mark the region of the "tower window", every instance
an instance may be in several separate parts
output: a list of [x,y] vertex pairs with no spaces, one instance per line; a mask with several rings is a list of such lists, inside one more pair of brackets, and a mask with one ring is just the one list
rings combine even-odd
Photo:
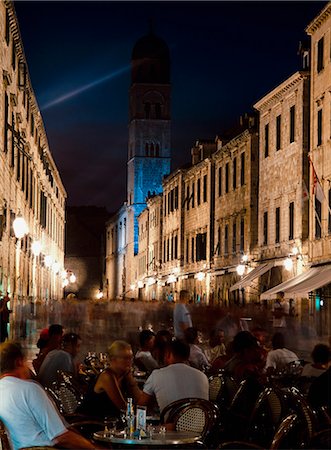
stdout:
[[145,118],[148,119],[150,118],[151,106],[152,105],[148,102],[144,104],[146,105],[144,107],[145,111]]
[[237,186],[237,158],[235,157],[233,161],[233,190],[235,190]]
[[280,241],[280,207],[277,207],[276,209],[275,226],[275,243],[279,243]]
[[198,207],[200,205],[201,189],[201,180],[200,177],[197,181],[197,203]]
[[291,241],[294,237],[294,202],[291,202],[289,206],[289,238]]
[[225,193],[228,193],[229,191],[229,163],[226,163],[225,170]]
[[228,253],[228,225],[225,226],[224,235],[224,254],[227,255]]
[[240,179],[241,185],[242,187],[245,183],[245,152],[241,153],[241,170]]
[[204,175],[203,180],[203,202],[207,202],[207,175]]
[[268,243],[268,212],[264,212],[263,219],[263,245],[267,245]]
[[218,172],[218,195],[221,196],[222,194],[222,167],[219,167]]

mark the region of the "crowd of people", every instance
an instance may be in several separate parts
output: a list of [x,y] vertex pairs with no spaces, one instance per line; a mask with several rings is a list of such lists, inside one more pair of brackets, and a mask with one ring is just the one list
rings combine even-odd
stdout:
[[[77,333],[65,331],[60,324],[54,324],[41,331],[37,345],[39,351],[30,368],[20,345],[10,341],[0,344],[0,418],[8,430],[14,449],[40,445],[59,445],[68,448],[95,448],[95,444],[69,429],[61,416],[47,396],[47,390],[57,379],[59,371],[69,373],[79,383],[85,382],[83,400],[77,412],[87,417],[101,420],[107,417],[119,417],[124,412],[129,397],[134,399],[134,403],[160,412],[172,402],[186,398],[209,399],[209,386],[208,375],[217,373],[221,369],[239,382],[250,377],[263,386],[269,377],[279,373],[291,363],[301,360],[296,353],[287,348],[283,333],[276,331],[270,340],[267,331],[260,327],[240,331],[232,338],[222,329],[215,327],[210,331],[208,345],[201,345],[199,330],[193,325],[188,306],[189,296],[188,291],[181,291],[173,312],[173,334],[165,328],[155,333],[149,329],[142,330],[139,335],[139,347],[134,352],[131,344],[122,340],[116,340],[107,348],[107,364],[86,384],[84,366],[77,358],[82,340]],[[302,376],[310,379],[311,385],[308,394],[309,400],[314,407],[325,406],[331,413],[330,395],[326,395],[330,382],[331,371],[330,362],[330,348],[324,344],[317,344],[312,353],[312,362],[302,363]],[[139,384],[134,374],[134,368],[146,373],[144,385]]]

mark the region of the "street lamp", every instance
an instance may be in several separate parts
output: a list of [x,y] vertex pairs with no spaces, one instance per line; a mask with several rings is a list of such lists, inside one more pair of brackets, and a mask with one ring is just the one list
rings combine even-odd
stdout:
[[69,278],[70,283],[75,283],[77,278],[76,277],[73,273],[72,273]]
[[34,256],[37,257],[39,256],[41,252],[42,246],[40,241],[33,241],[32,246],[31,244],[31,249]]
[[[23,217],[18,215],[13,222],[13,228],[15,236],[17,239],[16,247],[15,262],[15,288],[16,300],[20,297],[22,289],[21,288],[22,284],[22,280],[20,277],[20,255],[21,241],[24,237],[29,231],[28,225]],[[14,317],[15,321],[19,321],[22,317],[16,317],[15,305],[14,308]],[[13,300],[15,301],[14,297]],[[20,284],[20,286],[17,285]]]
[[284,266],[287,271],[291,271],[293,267],[293,262],[291,258],[289,257],[287,257],[284,262]]
[[241,276],[244,274],[245,270],[245,265],[243,264],[239,264],[236,268],[237,273],[240,277]]

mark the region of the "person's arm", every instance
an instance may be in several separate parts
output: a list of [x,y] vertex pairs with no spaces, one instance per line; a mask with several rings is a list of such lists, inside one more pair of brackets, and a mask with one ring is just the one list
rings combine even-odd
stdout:
[[143,391],[139,391],[141,392],[139,398],[136,400],[138,405],[143,406],[147,406],[152,403],[153,397],[153,396],[148,394]]
[[132,395],[137,404],[141,405],[140,404],[138,400],[140,399],[141,395],[143,392],[139,387],[136,380],[135,379],[131,372],[129,372],[124,378],[128,389],[130,394]]
[[96,445],[90,441],[86,439],[81,435],[77,433],[70,430],[67,430],[67,431],[54,439],[54,442],[58,445],[66,449],[92,449],[101,448]]
[[114,376],[106,372],[105,372],[100,375],[94,388],[96,392],[100,392],[105,391],[110,399],[119,410],[126,408],[126,402],[118,384],[118,383]]

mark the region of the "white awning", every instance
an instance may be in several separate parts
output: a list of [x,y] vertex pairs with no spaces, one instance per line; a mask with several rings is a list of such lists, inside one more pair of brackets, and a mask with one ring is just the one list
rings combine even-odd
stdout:
[[300,297],[298,298],[308,297],[309,293],[310,292],[323,286],[331,283],[331,265],[315,267],[309,269],[305,272],[287,281],[280,284],[265,292],[261,294],[261,299],[271,299],[276,297],[278,293],[283,292],[286,298]]
[[230,292],[234,291],[234,290],[243,288],[249,286],[252,282],[255,279],[261,276],[269,270],[274,266],[274,262],[270,262],[272,263],[265,263],[260,265],[256,267],[252,270],[249,273],[236,283],[230,288]]

